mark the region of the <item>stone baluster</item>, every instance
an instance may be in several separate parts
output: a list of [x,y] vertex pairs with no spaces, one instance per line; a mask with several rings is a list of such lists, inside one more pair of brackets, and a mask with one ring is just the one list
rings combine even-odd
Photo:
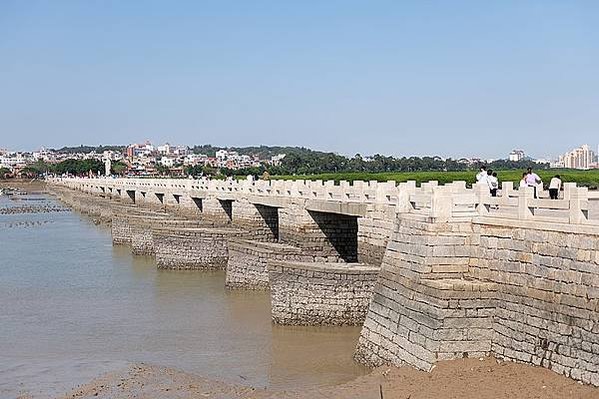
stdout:
[[354,180],[352,184],[354,189],[355,199],[362,201],[364,200],[365,190],[367,186],[366,182],[359,180]]
[[379,182],[377,185],[376,198],[376,202],[381,203],[389,203],[392,199],[392,195],[395,194],[396,182],[394,181],[389,181],[385,182]]
[[586,223],[588,220],[588,188],[584,187],[572,187],[569,191],[569,223],[573,224],[577,224]]
[[534,216],[534,212],[531,208],[530,204],[534,199],[534,187],[524,187],[519,190],[518,205],[518,219],[524,220],[528,219],[532,219]]
[[569,200],[573,191],[575,191],[577,187],[577,184],[574,182],[567,182],[563,184],[564,194],[564,200]]
[[410,200],[410,196],[416,192],[416,181],[408,181],[399,184],[397,188],[398,192],[398,196],[396,210],[397,213],[404,213],[412,211],[414,209],[412,205]]
[[452,193],[451,187],[447,186],[433,186],[431,195],[431,205],[430,216],[436,220],[434,221],[446,221],[450,219],[452,215],[453,206]]
[[513,194],[514,190],[513,184],[515,184],[511,181],[505,181],[501,183],[501,196],[505,198],[509,198]]
[[452,192],[458,194],[462,194],[467,192],[466,186],[466,182],[464,181],[455,181],[448,185],[451,187]]
[[488,206],[491,198],[489,188],[487,184],[482,184],[478,183],[474,185],[474,189],[476,194],[477,204],[476,211],[480,216],[484,216],[489,214],[489,208]]

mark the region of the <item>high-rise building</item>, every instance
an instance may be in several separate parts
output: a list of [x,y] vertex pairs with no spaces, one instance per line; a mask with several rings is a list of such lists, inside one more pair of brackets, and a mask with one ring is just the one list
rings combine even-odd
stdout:
[[579,169],[589,169],[594,166],[595,162],[595,154],[588,145],[585,144],[580,147],[572,150],[559,157],[559,162],[562,166],[566,168]]

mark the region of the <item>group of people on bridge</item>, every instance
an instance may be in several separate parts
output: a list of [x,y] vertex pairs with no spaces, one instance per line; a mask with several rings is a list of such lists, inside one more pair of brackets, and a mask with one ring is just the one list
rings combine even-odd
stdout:
[[[476,176],[476,184],[488,185],[492,197],[497,196],[498,184],[499,186],[497,173],[491,170],[487,170],[486,166],[481,166],[480,170]],[[539,175],[533,172],[532,168],[528,168],[522,175],[519,186],[520,188],[531,187],[534,189],[534,198],[538,198],[538,189],[543,187],[543,183]],[[550,198],[553,199],[557,199],[562,186],[562,181],[560,175],[555,175],[550,181],[548,189]]]

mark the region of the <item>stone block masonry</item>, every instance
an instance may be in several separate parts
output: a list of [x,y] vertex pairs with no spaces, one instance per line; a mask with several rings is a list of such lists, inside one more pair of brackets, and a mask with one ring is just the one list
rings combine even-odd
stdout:
[[393,230],[395,214],[395,207],[387,204],[370,204],[367,209],[367,213],[368,217],[362,217],[357,220],[358,224],[357,234],[358,246],[358,262],[365,263],[377,266],[380,266],[388,243],[389,238]]
[[131,243],[131,228],[129,222],[128,217],[124,215],[122,216],[116,216],[116,215],[112,217],[111,228],[111,232],[113,245],[127,245]]
[[130,219],[130,222],[136,221],[130,224],[131,234],[131,250],[133,255],[143,255],[150,256],[155,255],[153,229],[163,230],[168,230],[177,231],[181,229],[190,228],[207,227],[204,221],[196,220],[189,220],[181,219],[170,216],[155,217],[141,216]]
[[184,228],[175,230],[167,229],[153,229],[154,247],[156,255],[156,261],[158,269],[185,270],[225,270],[228,258],[228,239],[234,237],[243,237],[247,232],[234,228]]
[[356,350],[355,357],[360,362],[374,366],[390,363],[398,365],[408,364],[429,372],[436,361],[465,357],[478,357],[490,354],[493,331],[492,325],[496,306],[495,292],[496,288],[494,284],[463,280],[441,279],[415,281],[400,275],[394,275],[392,271],[384,271],[385,275],[380,278],[387,282],[394,281],[393,285],[387,283],[377,286]]
[[360,264],[344,263],[309,263],[282,261],[269,261],[268,266],[272,308],[271,312],[273,321],[279,324],[302,325],[359,325],[363,323],[373,291],[379,268]]
[[316,256],[307,253],[301,249],[284,244],[236,239],[229,239],[228,248],[229,257],[226,269],[226,287],[233,289],[243,289],[264,290],[269,289],[269,278],[267,266],[268,261],[275,260],[300,261],[306,262],[311,261],[315,261]]
[[302,204],[292,204],[289,208],[279,209],[279,218],[280,242],[300,248],[310,252],[316,253],[325,258],[331,258],[334,262],[338,259],[347,262],[358,262],[358,243],[357,239],[358,225],[356,217],[322,212],[308,211],[304,209]]
[[599,386],[599,231],[592,229],[585,232],[549,223],[498,222],[483,219],[475,223],[480,239],[480,256],[471,268],[471,275],[478,279],[493,282],[498,288],[497,297],[499,304],[494,317],[492,351],[498,357],[542,366],[578,380]]
[[153,211],[141,210],[133,207],[129,209],[120,209],[118,213],[113,213],[111,224],[111,232],[113,245],[130,245],[132,242],[132,228],[131,226],[137,223],[144,223],[145,218],[161,217],[165,217],[168,215],[164,213],[158,213]]
[[388,245],[372,302],[361,333],[355,356],[361,362],[375,366],[387,363],[398,365],[407,364],[429,371],[436,361],[467,356],[480,356],[491,353],[500,358],[540,365],[585,383],[599,385],[599,232],[595,226],[576,227],[546,222],[507,220],[480,217],[468,222],[452,222],[423,219],[411,214],[399,214],[394,232]]
[[278,215],[278,209],[274,207],[252,204],[246,198],[241,198],[232,204],[232,223],[237,227],[250,231],[258,241],[271,242],[276,242],[279,236]]

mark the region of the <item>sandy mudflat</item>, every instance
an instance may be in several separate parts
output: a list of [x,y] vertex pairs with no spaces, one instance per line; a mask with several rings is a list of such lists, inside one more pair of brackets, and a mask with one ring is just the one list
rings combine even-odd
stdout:
[[498,362],[492,358],[470,359],[441,362],[430,374],[409,368],[382,367],[365,376],[341,385],[325,388],[278,392],[221,383],[176,370],[142,364],[133,366],[126,371],[108,374],[89,383],[60,398],[65,399],[98,398],[102,399],[125,398],[147,399],[152,398],[177,399],[200,398],[236,399],[289,398],[299,399],[330,398],[343,399],[350,398],[379,399],[383,398],[404,399],[441,399],[458,398],[462,399],[507,398],[599,398],[599,388],[583,385],[546,369],[508,362]]

